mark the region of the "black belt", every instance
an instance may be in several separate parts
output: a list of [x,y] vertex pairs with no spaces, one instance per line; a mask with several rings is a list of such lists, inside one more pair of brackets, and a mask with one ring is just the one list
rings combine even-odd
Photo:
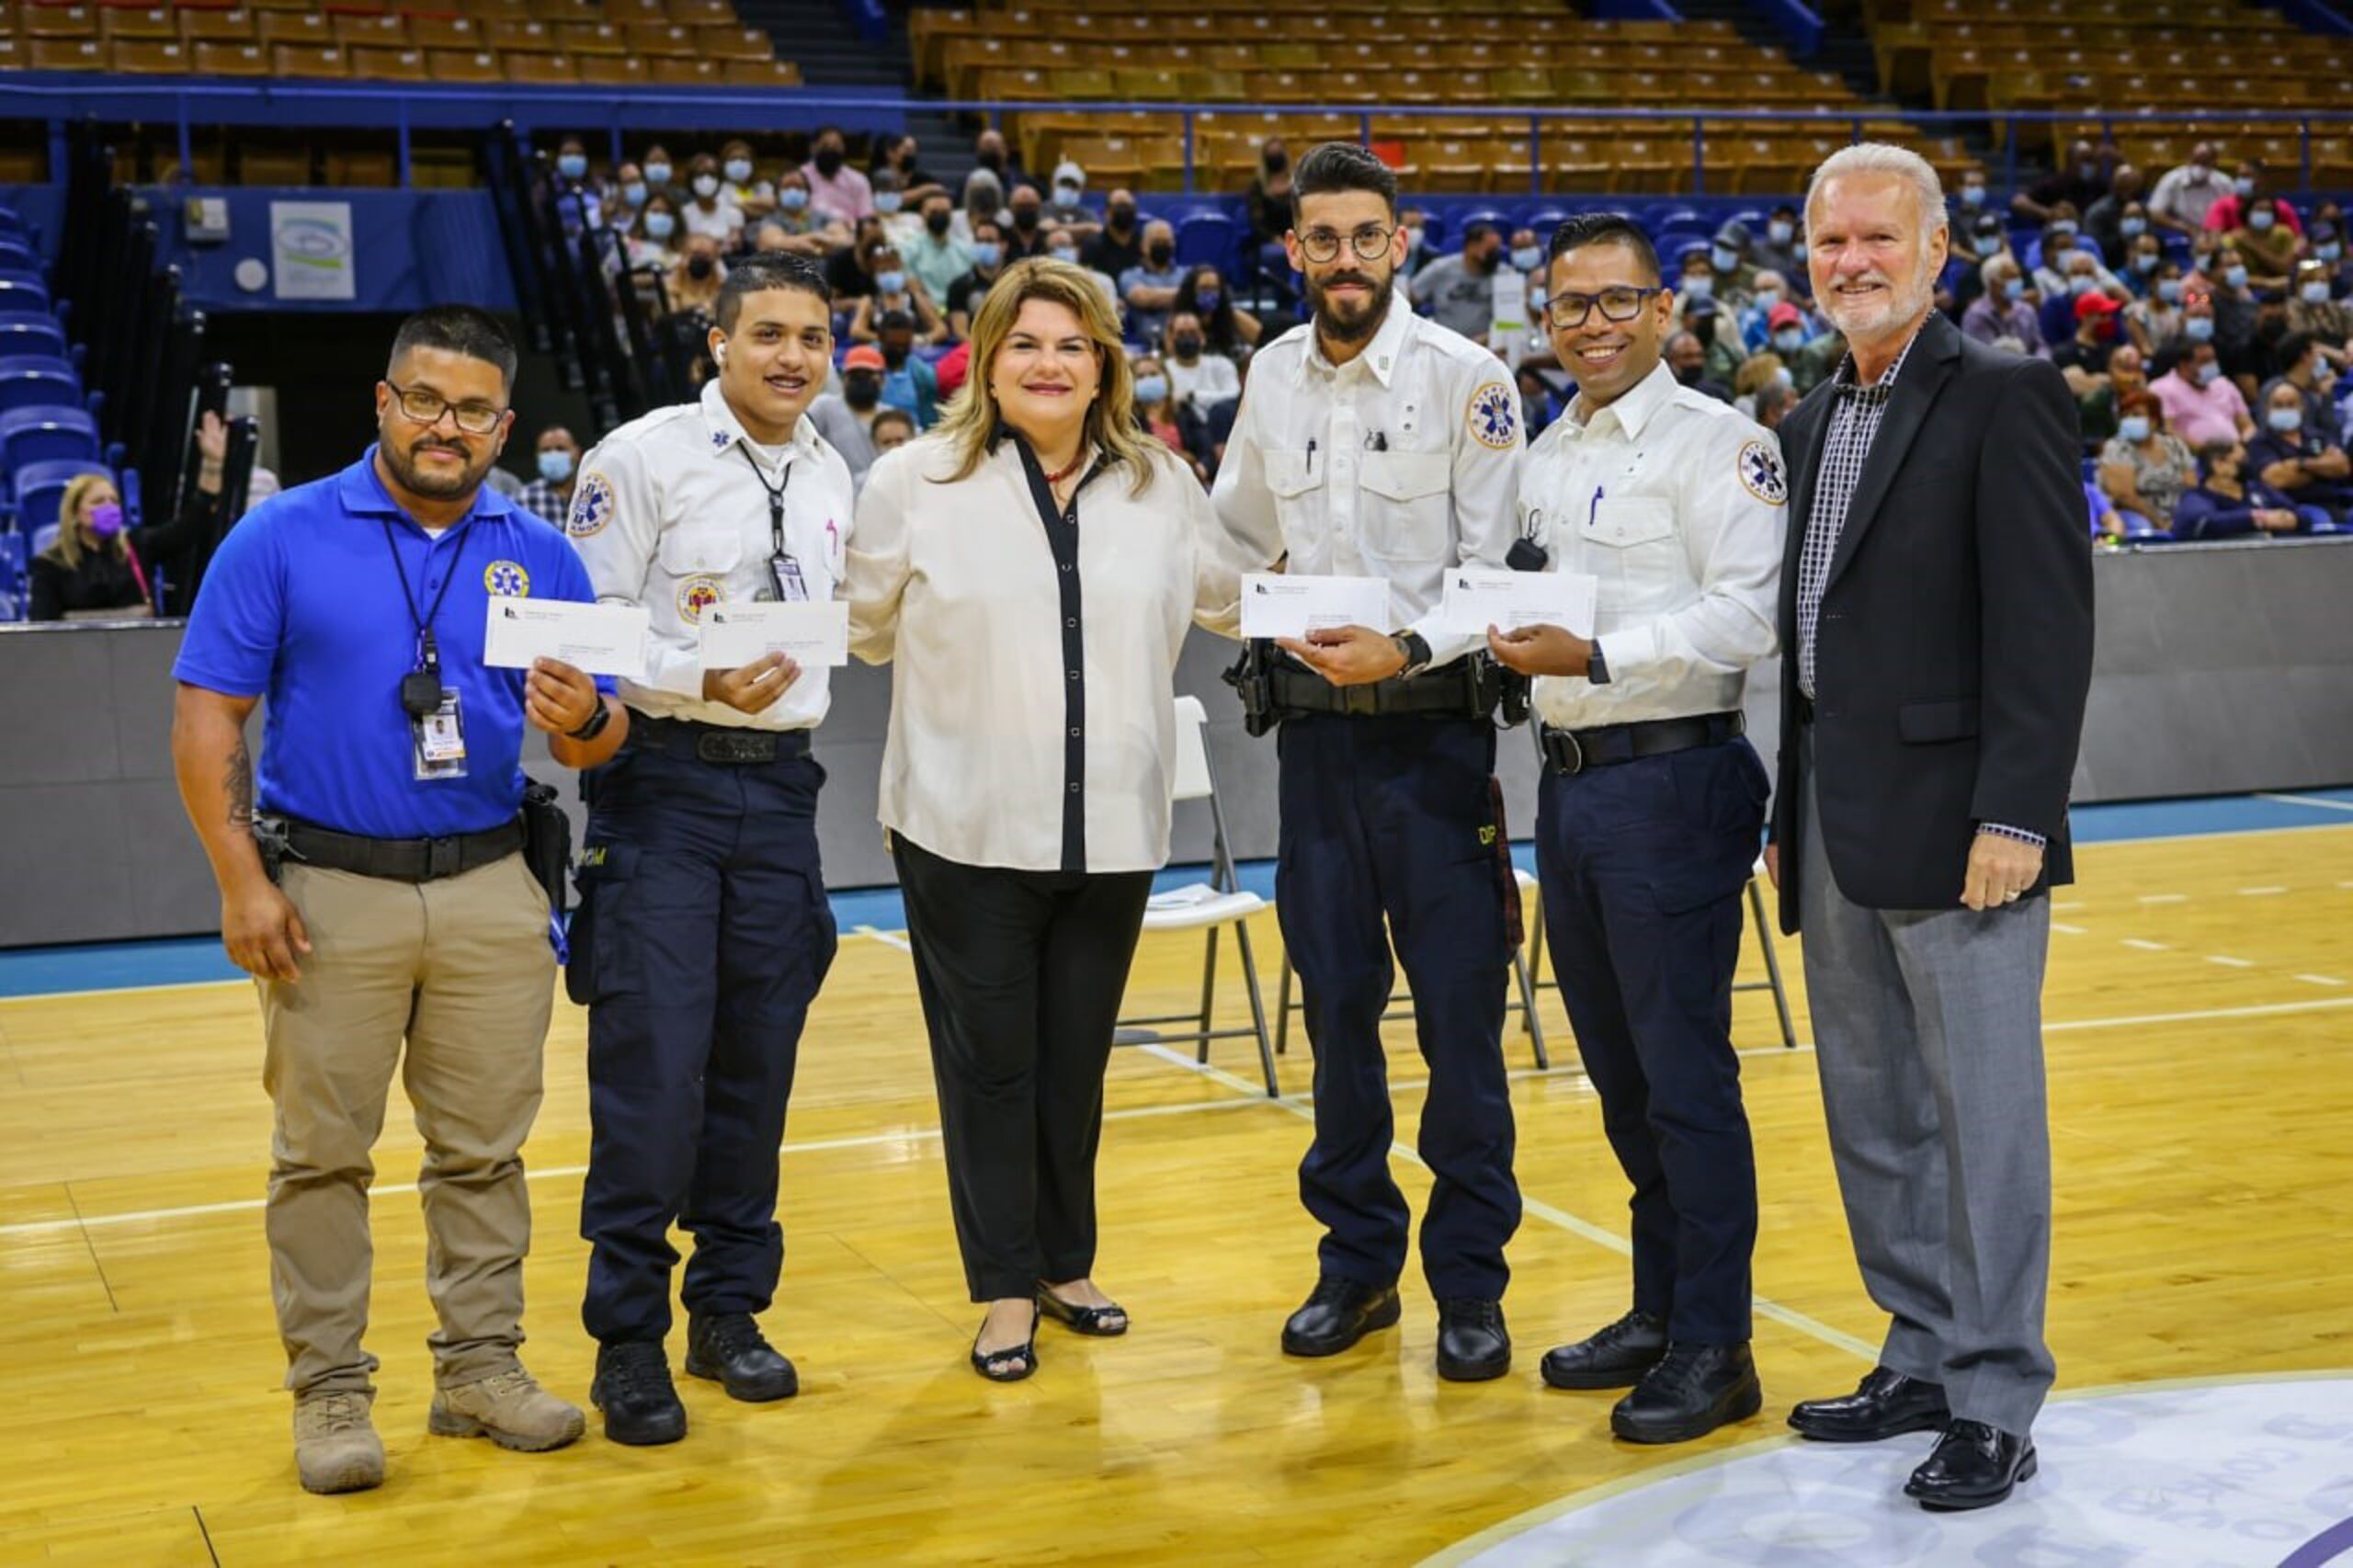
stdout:
[[284,820],[284,840],[290,857],[308,866],[417,884],[459,875],[504,859],[523,847],[525,832],[519,820],[476,833],[433,838],[391,839],[348,835],[289,818]]
[[779,731],[718,725],[693,720],[654,717],[631,709],[629,744],[722,767],[765,764],[807,756],[812,746],[807,728]]
[[1475,655],[1432,667],[1411,678],[1395,677],[1352,686],[1337,687],[1286,653],[1270,661],[1267,671],[1271,707],[1279,717],[1318,715],[1484,718],[1494,710],[1496,695],[1492,680],[1483,681]]
[[1745,733],[1745,716],[1734,711],[1693,717],[1652,721],[1574,731],[1544,726],[1540,733],[1540,746],[1546,765],[1563,775],[1574,775],[1591,767],[1612,765],[1727,742]]

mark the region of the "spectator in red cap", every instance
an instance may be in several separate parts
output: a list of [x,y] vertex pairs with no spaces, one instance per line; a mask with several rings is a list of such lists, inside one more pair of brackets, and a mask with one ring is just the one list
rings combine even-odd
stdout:
[[2109,361],[2119,337],[2120,303],[2102,291],[2094,290],[2075,295],[2073,310],[2076,328],[2072,337],[2053,347],[2051,358],[2060,367],[2081,408],[2087,400],[2109,390]]
[[870,431],[882,406],[881,396],[887,368],[882,352],[871,344],[853,346],[842,361],[840,393],[827,392],[812,403],[807,415],[817,429],[844,459],[855,483],[859,483],[879,454]]

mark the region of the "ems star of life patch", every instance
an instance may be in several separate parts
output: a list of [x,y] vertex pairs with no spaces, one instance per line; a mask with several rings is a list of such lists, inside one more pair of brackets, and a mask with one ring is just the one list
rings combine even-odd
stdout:
[[574,538],[592,537],[602,530],[612,519],[616,507],[612,488],[601,473],[590,472],[580,479],[565,529]]
[[483,576],[484,586],[492,594],[506,597],[528,597],[530,590],[530,579],[528,571],[517,562],[502,559],[491,562],[485,569]]
[[1771,506],[1783,505],[1787,498],[1787,481],[1780,459],[1765,441],[1750,440],[1741,449],[1736,460],[1736,469],[1741,482],[1756,498]]
[[1481,387],[1472,396],[1467,408],[1467,422],[1472,435],[1482,444],[1496,450],[1513,447],[1518,437],[1518,403],[1517,393],[1505,383],[1492,382]]

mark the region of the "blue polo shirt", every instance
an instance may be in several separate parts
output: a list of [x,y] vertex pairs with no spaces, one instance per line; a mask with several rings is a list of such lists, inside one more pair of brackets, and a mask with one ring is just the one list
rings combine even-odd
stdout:
[[[489,599],[503,593],[590,603],[597,597],[587,572],[563,533],[484,485],[467,516],[435,540],[405,515],[377,476],[374,448],[335,476],[280,492],[232,528],[206,573],[174,671],[178,681],[233,696],[267,699],[256,796],[258,807],[344,833],[387,838],[431,837],[482,831],[514,819],[526,781],[519,760],[525,729],[525,671],[485,667],[482,661]],[[415,629],[391,551],[397,551],[419,616],[448,588],[433,621],[443,684],[459,691],[468,764],[463,778],[416,779],[410,720],[399,704],[399,682],[415,665]]]

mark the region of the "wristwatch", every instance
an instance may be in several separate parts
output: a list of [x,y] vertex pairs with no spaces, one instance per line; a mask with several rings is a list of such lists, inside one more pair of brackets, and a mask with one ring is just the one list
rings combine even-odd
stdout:
[[609,723],[611,717],[611,708],[600,695],[595,712],[580,727],[566,733],[566,738],[577,742],[585,743],[595,740]]
[[1405,662],[1395,678],[1410,679],[1424,672],[1432,662],[1432,651],[1424,637],[1417,631],[1409,631],[1393,636],[1392,641]]
[[1600,643],[1596,640],[1589,646],[1587,679],[1594,684],[1607,684],[1611,680]]

